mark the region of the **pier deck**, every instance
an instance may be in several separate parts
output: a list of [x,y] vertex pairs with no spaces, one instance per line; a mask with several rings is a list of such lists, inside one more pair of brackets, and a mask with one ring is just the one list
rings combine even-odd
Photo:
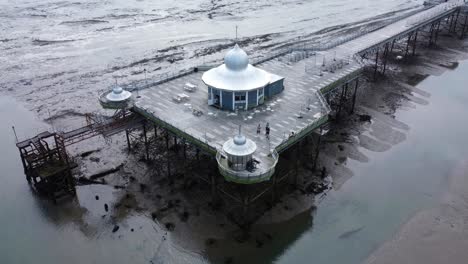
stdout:
[[[234,112],[222,111],[208,104],[208,94],[206,85],[201,80],[202,72],[196,72],[141,90],[134,102],[134,110],[149,119],[203,149],[214,154],[222,149],[222,144],[235,135],[241,124],[243,133],[257,144],[258,148],[255,158],[260,162],[257,170],[270,170],[274,164],[270,154],[283,151],[326,122],[330,109],[322,95],[358,77],[363,69],[362,65],[355,59],[355,55],[368,50],[378,48],[391,42],[399,40],[437,20],[447,17],[457,11],[457,7],[464,1],[452,1],[418,13],[352,40],[348,41],[328,50],[311,54],[310,51],[299,52],[300,59],[292,59],[293,54],[287,54],[256,65],[272,73],[285,77],[285,90],[280,94],[266,101],[264,105],[251,110],[242,110]],[[187,83],[195,84],[198,88],[195,92],[186,92],[183,87]],[[173,98],[180,94],[187,94],[190,98],[183,102],[176,102]],[[270,123],[270,139],[266,138],[264,133],[266,123]],[[259,136],[256,131],[259,124],[263,130]]]

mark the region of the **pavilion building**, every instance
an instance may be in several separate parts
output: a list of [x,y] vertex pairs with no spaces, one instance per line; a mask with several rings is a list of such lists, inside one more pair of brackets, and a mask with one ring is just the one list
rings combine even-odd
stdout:
[[223,110],[248,110],[263,104],[269,98],[284,91],[284,78],[280,76],[270,73],[249,64],[248,54],[237,45],[225,55],[223,64],[204,73],[202,77],[203,82],[208,86],[208,104],[219,108]]

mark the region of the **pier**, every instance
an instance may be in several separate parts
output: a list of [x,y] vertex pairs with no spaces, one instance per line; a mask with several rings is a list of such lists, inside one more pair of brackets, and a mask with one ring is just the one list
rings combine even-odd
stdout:
[[[219,172],[202,178],[210,187],[213,200],[226,198],[239,205],[239,222],[251,223],[256,215],[248,210],[257,200],[270,199],[273,204],[278,197],[278,189],[286,179],[290,179],[297,188],[302,188],[297,179],[297,172],[277,170],[276,166],[282,153],[306,140],[314,140],[314,149],[311,154],[312,160],[317,161],[321,137],[327,131],[326,126],[331,118],[354,112],[359,86],[367,77],[362,73],[371,69],[373,80],[386,73],[390,54],[396,54],[403,59],[416,54],[418,45],[436,45],[439,34],[443,31],[460,38],[465,38],[468,24],[468,9],[464,1],[448,1],[417,13],[378,29],[345,41],[338,40],[325,48],[304,45],[295,45],[251,64],[259,69],[283,77],[284,91],[269,97],[256,91],[257,105],[252,108],[248,107],[250,92],[236,91],[229,93],[233,101],[233,109],[228,110],[210,105],[213,95],[212,89],[203,80],[203,75],[213,68],[205,66],[195,67],[172,77],[129,90],[133,94],[129,97],[118,97],[123,92],[115,88],[102,94],[99,98],[102,107],[118,111],[113,117],[101,120],[89,118],[87,126],[70,132],[54,133],[45,132],[34,137],[17,143],[28,180],[38,187],[41,181],[55,187],[60,182],[57,188],[46,188],[46,193],[54,198],[58,190],[62,189],[74,194],[71,172],[73,163],[66,153],[66,146],[98,135],[109,136],[122,132],[126,133],[129,149],[132,131],[142,130],[146,160],[152,159],[148,133],[158,139],[158,134],[163,133],[168,149],[171,136],[175,145],[183,145],[184,155],[187,145],[195,148],[197,153],[202,152],[211,157],[217,165]],[[233,161],[224,148],[229,140],[233,140],[241,146],[251,141],[257,147],[242,160],[244,167],[233,167]],[[45,174],[43,168],[49,168],[51,164],[58,164],[52,173]],[[53,147],[45,141],[52,137],[55,143]],[[168,161],[168,174],[172,173]],[[47,181],[51,174],[55,180]],[[297,147],[295,155],[301,155]],[[247,105],[236,107],[236,103]]]

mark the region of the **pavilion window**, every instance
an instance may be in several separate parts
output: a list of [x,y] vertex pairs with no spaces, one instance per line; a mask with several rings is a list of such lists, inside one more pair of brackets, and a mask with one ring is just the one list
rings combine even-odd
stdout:
[[235,101],[237,102],[241,101],[245,101],[246,99],[246,93],[235,93]]

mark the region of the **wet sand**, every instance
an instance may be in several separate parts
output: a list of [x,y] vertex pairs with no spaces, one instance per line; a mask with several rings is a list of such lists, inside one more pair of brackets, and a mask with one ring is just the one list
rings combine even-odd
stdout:
[[[402,186],[427,179],[414,176],[415,180],[393,177],[378,177],[362,180],[367,175],[393,168],[377,162],[390,162],[395,150],[409,141],[413,127],[413,123],[402,121],[397,112],[401,110],[409,112],[423,108],[431,103],[431,94],[423,89],[412,86],[428,75],[439,75],[449,70],[445,65],[457,61],[464,52],[463,47],[455,46],[441,51],[434,50],[420,55],[417,61],[390,71],[387,79],[375,84],[367,84],[360,93],[357,113],[336,126],[325,139],[320,163],[327,167],[333,181],[333,190],[326,196],[314,197],[295,192],[283,198],[281,202],[259,222],[248,241],[240,242],[236,240],[238,228],[218,212],[213,211],[208,204],[209,191],[199,186],[189,193],[185,193],[177,182],[174,189],[167,181],[161,180],[164,170],[158,171],[141,161],[141,153],[128,153],[125,148],[126,143],[123,135],[116,135],[109,141],[97,138],[70,148],[72,155],[79,157],[80,168],[78,176],[89,176],[101,171],[124,164],[120,171],[103,178],[109,186],[126,186],[124,190],[100,185],[82,186],[78,188],[78,199],[66,204],[63,208],[70,208],[64,213],[50,212],[48,207],[41,213],[52,223],[50,232],[66,238],[63,252],[74,249],[72,263],[96,261],[104,263],[123,261],[138,263],[192,263],[197,262],[232,263],[307,263],[313,258],[316,263],[331,263],[328,261],[355,263],[368,256],[368,248],[373,248],[393,233],[393,227],[414,208],[420,209],[422,202],[418,201],[405,208],[406,204],[387,202],[383,215],[366,215],[380,205],[356,199],[356,193],[366,193],[368,201],[378,198],[394,198],[383,190],[394,181]],[[66,110],[64,115],[52,112],[54,124],[79,124],[84,118]],[[21,240],[35,240],[17,229],[20,236],[9,233],[4,236],[13,241],[12,245],[21,245]],[[33,101],[33,107],[41,117],[47,116],[47,108]],[[38,257],[42,260],[63,262],[68,256]],[[372,123],[360,122],[357,114],[368,114],[372,116]],[[43,245],[45,254],[53,251],[52,245],[57,246],[53,241],[47,241],[51,248]],[[372,223],[380,220],[386,220],[378,230]],[[400,191],[405,196],[414,191],[409,187]],[[427,196],[437,196],[438,192],[429,188]],[[366,172],[361,168],[374,166],[375,172]],[[23,178],[19,176],[18,186],[27,186]],[[186,222],[180,217],[185,211],[190,215]],[[110,213],[104,211],[104,202],[111,206]],[[16,255],[10,258],[15,263],[22,263]],[[111,231],[116,224],[121,228],[115,234]],[[83,152],[96,151],[85,157],[80,157]],[[419,158],[425,162],[432,162],[431,157]],[[406,169],[412,161],[400,165]],[[67,108],[74,108],[75,103],[67,104]],[[95,79],[103,79],[102,75],[96,74]],[[146,191],[141,191],[142,184],[147,186]],[[87,98],[94,98],[94,94],[86,94]],[[429,178],[425,184],[435,184]],[[95,200],[95,194],[100,196],[99,202]],[[341,252],[342,258],[336,256],[337,251]],[[407,171],[394,169],[395,173]],[[12,160],[18,160],[14,152]],[[360,249],[352,248],[359,243]],[[155,150],[165,154],[162,149]],[[397,212],[390,213],[391,208]],[[381,197],[382,193],[389,197]]]
[[401,263],[399,264],[419,263],[432,264],[447,263],[462,264],[467,263],[468,255],[468,159],[458,164],[450,176],[449,181],[449,189],[438,206],[425,210],[419,212],[403,225],[400,231],[396,234],[394,238],[386,243],[368,258],[365,263],[372,264]]

